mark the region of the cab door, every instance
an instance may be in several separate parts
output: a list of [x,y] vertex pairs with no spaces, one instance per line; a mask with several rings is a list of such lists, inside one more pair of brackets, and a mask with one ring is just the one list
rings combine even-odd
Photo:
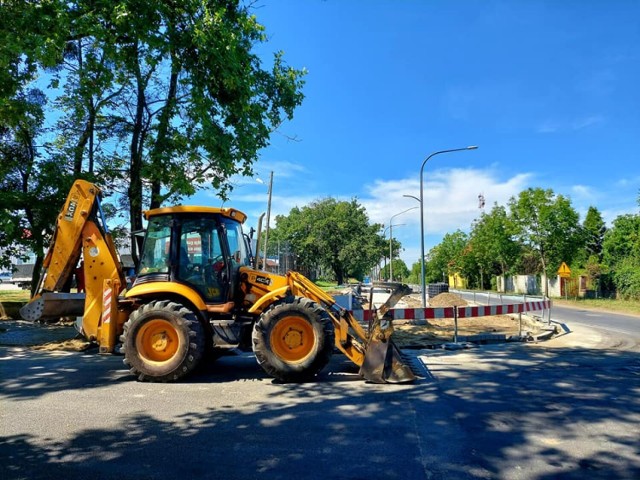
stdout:
[[184,217],[180,223],[177,236],[178,254],[176,273],[177,280],[189,285],[201,294],[206,303],[225,303],[229,297],[228,265],[220,225],[215,215],[208,217]]

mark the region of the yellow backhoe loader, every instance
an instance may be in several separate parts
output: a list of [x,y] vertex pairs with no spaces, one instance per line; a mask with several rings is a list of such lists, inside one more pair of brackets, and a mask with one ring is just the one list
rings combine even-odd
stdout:
[[[365,330],[348,310],[337,305],[335,300],[302,275],[294,271],[282,276],[258,270],[253,266],[249,238],[241,232],[246,215],[232,208],[178,206],[145,211],[147,226],[136,278],[129,288],[116,250],[100,207],[100,189],[95,185],[79,179],[74,184],[58,217],[52,242],[45,258],[38,288],[30,302],[21,309],[22,318],[33,321],[64,316],[82,316],[82,334],[98,344],[100,353],[124,352],[124,361],[139,381],[174,382],[188,375],[206,357],[212,357],[230,348],[253,350],[257,361],[268,374],[283,382],[298,382],[310,380],[327,364],[335,347],[360,367],[360,373],[366,380],[377,383],[411,382],[415,378],[391,340],[392,325],[382,318],[388,306],[383,306]],[[84,281],[85,294],[64,292],[79,263]]]

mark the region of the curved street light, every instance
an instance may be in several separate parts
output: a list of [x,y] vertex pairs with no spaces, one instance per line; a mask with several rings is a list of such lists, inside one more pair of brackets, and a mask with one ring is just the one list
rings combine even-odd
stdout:
[[421,239],[421,285],[422,307],[426,308],[425,264],[424,239],[424,209],[423,186],[423,173],[425,165],[430,158],[439,154],[462,151],[469,150],[474,150],[478,148],[477,146],[468,146],[468,147],[452,149],[437,151],[429,155],[422,163],[420,170],[420,195],[419,199],[413,196],[405,195],[405,196],[414,198],[420,202],[420,217]]
[[[390,269],[390,274],[389,278],[392,280],[391,273],[391,269],[392,241],[392,229],[395,225],[395,227],[407,225],[403,223],[400,224],[390,225],[388,227],[384,228],[383,235],[383,240],[386,235],[387,230],[390,230],[390,240],[389,238],[390,245],[389,249],[390,253],[390,263],[389,261]],[[386,254],[384,257],[384,269],[386,269]]]
[[407,209],[392,216],[389,223],[390,233],[389,247],[390,255],[389,265],[390,267],[390,272],[389,278],[393,283],[393,275],[392,262],[393,258],[392,251],[392,243],[393,235],[392,230],[394,225],[392,224],[394,218],[409,211],[410,211],[415,209],[419,207],[412,207]]

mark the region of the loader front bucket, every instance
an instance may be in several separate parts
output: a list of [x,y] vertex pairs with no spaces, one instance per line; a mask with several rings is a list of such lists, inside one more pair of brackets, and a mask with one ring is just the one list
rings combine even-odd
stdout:
[[374,383],[408,383],[414,381],[416,377],[409,367],[403,363],[400,351],[390,338],[385,339],[372,339],[369,344],[365,353],[365,357],[359,373],[368,381]]
[[409,367],[403,363],[400,351],[391,338],[393,327],[391,321],[384,318],[388,311],[404,296],[412,291],[407,285],[399,283],[375,283],[374,287],[378,286],[388,289],[390,293],[388,299],[374,313],[374,317],[369,327],[369,337],[364,359],[360,373],[367,381],[374,383],[406,383],[414,381],[416,377]]
[[64,317],[82,316],[84,312],[85,298],[85,293],[60,293],[46,292],[37,296],[20,309],[20,314],[23,319],[31,321],[46,320],[52,320]]

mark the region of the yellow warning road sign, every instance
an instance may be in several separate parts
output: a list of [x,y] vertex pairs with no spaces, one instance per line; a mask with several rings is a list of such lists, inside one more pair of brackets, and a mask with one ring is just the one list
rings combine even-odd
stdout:
[[567,264],[563,261],[557,273],[560,277],[565,278],[569,278],[571,275],[571,271]]

